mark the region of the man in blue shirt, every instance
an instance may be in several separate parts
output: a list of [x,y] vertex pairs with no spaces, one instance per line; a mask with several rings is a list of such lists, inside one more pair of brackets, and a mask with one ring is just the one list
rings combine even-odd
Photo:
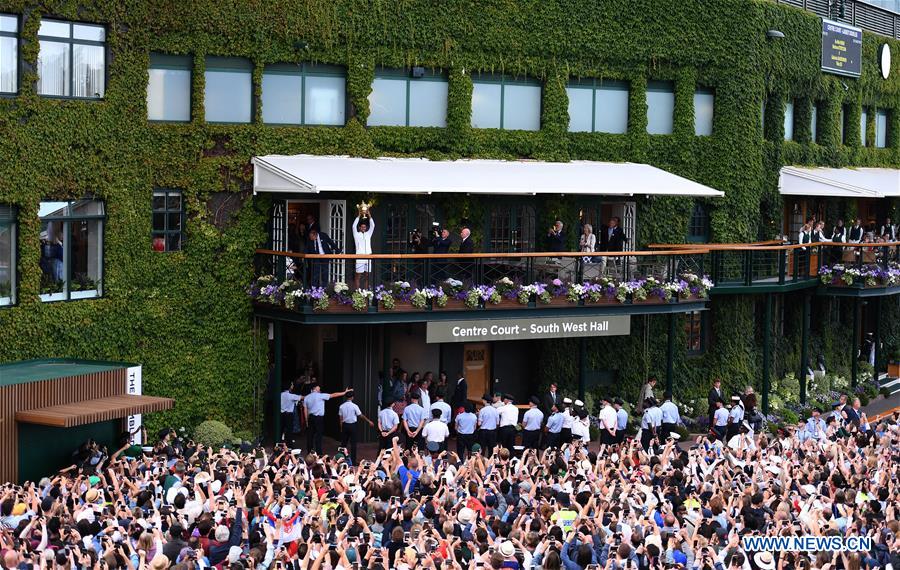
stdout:
[[425,424],[426,417],[424,408],[419,403],[420,396],[419,392],[414,390],[410,395],[411,403],[403,410],[402,421],[406,438],[406,447],[410,448],[414,445],[420,449],[423,449],[423,440],[421,436],[421,432]]
[[398,414],[393,409],[393,400],[387,397],[382,410],[378,413],[379,445],[379,450],[390,449],[391,445],[391,440],[398,432],[400,421]]
[[621,398],[617,397],[614,400],[613,405],[616,411],[617,420],[616,431],[616,443],[623,443],[626,434],[629,418],[628,413],[624,408],[624,402]]
[[563,415],[559,410],[559,404],[553,404],[551,407],[551,413],[547,421],[546,429],[547,431],[547,447],[554,448],[558,448],[561,442],[561,435],[564,419]]
[[541,401],[535,396],[530,399],[530,409],[525,412],[522,421],[522,444],[525,449],[538,449],[540,440],[541,427],[543,423],[543,414],[538,407]]
[[680,422],[680,415],[677,407],[672,401],[672,393],[668,391],[664,395],[664,403],[659,407],[662,414],[660,434],[660,440],[665,441],[671,432],[675,430],[676,425]]
[[807,421],[805,429],[806,433],[806,439],[812,439],[816,441],[823,441],[826,437],[826,425],[825,421],[821,419],[821,409],[815,407],[812,411],[811,416]]
[[457,455],[462,459],[466,459],[471,452],[472,445],[475,443],[475,431],[477,424],[477,417],[474,412],[474,405],[470,402],[466,402],[464,406],[464,411],[456,416],[455,421],[455,428],[457,436]]
[[394,462],[398,465],[397,473],[405,495],[409,496],[413,494],[417,485],[421,472],[419,469],[420,460],[417,452],[413,451],[411,455],[406,458],[401,457],[400,451],[398,445],[398,437],[392,438],[392,454]]
[[500,420],[498,409],[491,405],[492,399],[488,393],[483,396],[483,406],[478,414],[478,422],[480,442],[485,455],[490,455],[497,442],[497,430]]
[[322,393],[321,388],[319,384],[312,384],[310,393],[304,398],[303,403],[308,419],[309,426],[307,434],[307,441],[308,449],[315,452],[320,455],[323,453],[322,448],[322,439],[324,432],[324,425],[325,403],[329,399],[345,395],[349,389],[340,392],[332,393]]

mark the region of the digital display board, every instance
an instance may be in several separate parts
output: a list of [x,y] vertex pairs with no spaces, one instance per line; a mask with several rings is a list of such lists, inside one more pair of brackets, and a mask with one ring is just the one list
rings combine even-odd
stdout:
[[862,29],[839,22],[822,19],[822,42],[821,69],[826,72],[855,77],[859,77],[861,73],[862,61]]

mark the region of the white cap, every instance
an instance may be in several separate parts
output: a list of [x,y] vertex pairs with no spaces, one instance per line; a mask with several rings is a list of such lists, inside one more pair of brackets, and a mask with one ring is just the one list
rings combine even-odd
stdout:
[[580,400],[576,399],[574,403],[575,405],[579,407],[583,407],[584,405],[584,403]]
[[294,513],[294,507],[289,504],[283,507],[280,512],[281,519],[288,519],[292,517]]

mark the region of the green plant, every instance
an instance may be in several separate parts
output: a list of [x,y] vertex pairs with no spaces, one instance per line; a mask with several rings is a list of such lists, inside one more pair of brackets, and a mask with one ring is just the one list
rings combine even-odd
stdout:
[[233,431],[234,438],[240,442],[245,442],[243,441],[252,442],[255,438],[254,433],[248,430],[241,429]]
[[208,420],[201,423],[194,428],[193,437],[195,441],[204,445],[214,448],[220,447],[226,443],[231,442],[234,438],[232,431],[227,425],[219,421],[213,420]]

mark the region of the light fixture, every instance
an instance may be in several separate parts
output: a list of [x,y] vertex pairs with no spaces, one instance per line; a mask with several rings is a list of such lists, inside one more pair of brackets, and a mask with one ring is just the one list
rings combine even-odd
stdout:
[[766,33],[766,37],[771,40],[776,39],[781,39],[785,38],[785,34],[781,31],[776,29],[769,29]]

